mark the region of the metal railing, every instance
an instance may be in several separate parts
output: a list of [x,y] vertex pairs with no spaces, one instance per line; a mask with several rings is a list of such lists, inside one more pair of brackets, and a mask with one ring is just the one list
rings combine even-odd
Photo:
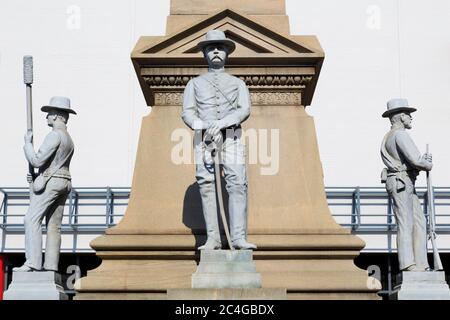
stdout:
[[[63,233],[71,232],[90,233],[102,233],[105,229],[117,224],[124,215],[124,210],[128,204],[128,200],[130,195],[130,188],[124,187],[96,187],[94,188],[84,187],[73,188],[67,199],[66,204],[67,208],[64,212],[61,229]],[[24,233],[23,219],[29,204],[29,193],[28,188],[0,188],[0,195],[3,199],[0,205],[0,228],[9,233]],[[43,225],[44,230],[45,232],[45,225]],[[122,209],[118,213],[118,209]]]
[[[396,232],[396,226],[391,201],[383,187],[327,187],[326,192],[328,203],[333,216],[342,226],[350,228],[354,234],[365,235],[386,235],[386,245],[379,248],[366,249],[366,251],[385,251],[392,252],[392,237]],[[71,249],[72,252],[87,250],[78,248],[76,242],[76,236],[83,234],[102,234],[104,230],[117,224],[123,216],[130,196],[130,188],[123,187],[83,188],[73,188],[67,200],[61,228],[62,234],[74,234],[74,243]],[[29,193],[28,188],[0,188],[0,231],[2,235],[0,252],[5,250],[4,246],[7,235],[24,233],[23,219],[29,203]],[[436,233],[441,234],[450,234],[450,187],[434,187],[436,214]],[[425,213],[428,218],[426,202],[426,188],[418,187],[417,192]],[[450,248],[442,248],[441,251],[450,251]]]

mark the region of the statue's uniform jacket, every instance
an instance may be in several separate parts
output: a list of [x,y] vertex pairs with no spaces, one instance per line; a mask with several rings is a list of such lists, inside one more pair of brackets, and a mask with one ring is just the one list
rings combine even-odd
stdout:
[[222,70],[217,70],[206,73],[189,81],[184,92],[183,110],[182,117],[185,123],[192,129],[206,129],[211,121],[219,120],[223,123],[223,127],[228,127],[240,124],[248,118],[250,114],[250,97],[248,89],[242,80],[226,73]]
[[403,269],[415,264],[418,268],[428,268],[427,253],[426,242],[427,244],[426,224],[426,220],[416,193],[415,186],[415,181],[419,171],[426,169],[427,164],[421,155],[416,145],[406,131],[402,128],[394,128],[386,134],[383,140],[381,148],[381,157],[388,170],[386,188],[393,201],[393,210],[395,215],[398,228],[397,237],[397,244],[400,268]]
[[[240,79],[226,73],[222,70],[212,70],[189,81],[184,92],[182,119],[191,129],[196,130],[197,134],[206,129],[212,121],[219,121],[221,127],[226,128],[238,126],[249,117],[251,105],[249,92],[244,82]],[[240,130],[236,130],[231,136],[226,135],[221,150],[221,162],[225,177],[226,187],[229,197],[229,206],[230,230],[232,241],[246,238],[247,204],[247,179],[245,161],[245,149],[240,140],[241,136]],[[201,140],[194,138],[196,177],[200,191],[208,238],[220,239],[215,192],[213,167],[203,163],[204,145]]]
[[31,194],[30,205],[25,217],[25,224],[26,260],[25,265],[38,270],[42,268],[42,243],[41,224],[44,217],[46,217],[47,233],[44,268],[47,270],[57,270],[58,266],[61,237],[60,229],[63,216],[64,207],[67,196],[71,189],[71,177],[69,169],[70,163],[73,153],[74,144],[66,129],[55,127],[47,136],[36,154],[31,143],[26,143],[24,147],[25,156],[31,165],[35,168],[39,168],[39,172],[50,171],[62,161],[67,158],[65,162],[52,176],[48,181],[46,185],[45,190],[40,193]]

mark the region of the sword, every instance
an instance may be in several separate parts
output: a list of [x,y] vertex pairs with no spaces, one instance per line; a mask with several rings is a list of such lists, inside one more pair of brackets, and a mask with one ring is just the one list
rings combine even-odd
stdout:
[[[432,184],[431,174],[430,170],[426,172],[427,182],[427,201],[429,217],[429,238],[432,244],[433,254],[434,270],[438,271],[443,270],[443,268],[439,253],[436,242],[435,221],[435,215],[434,196],[434,192]],[[427,143],[426,148],[426,153],[429,154],[429,146]]]
[[[24,83],[26,86],[26,102],[27,124],[27,131],[33,133],[32,105],[32,94],[33,72],[33,57],[28,55],[23,57],[23,73]],[[34,170],[33,166],[29,162],[29,173],[34,177]],[[30,195],[32,192],[32,183],[30,183]]]
[[[226,219],[223,201],[222,188],[220,170],[219,154],[220,152],[222,142],[223,142],[221,137],[218,141],[214,141],[214,137],[211,137],[205,134],[203,141],[206,148],[203,157],[204,162],[210,166],[214,162],[215,180],[215,185],[217,197],[219,204],[219,209],[222,222],[224,227],[228,245],[231,250],[235,250],[232,244],[227,221]],[[208,154],[212,157],[208,161]],[[209,139],[210,143],[206,144]]]

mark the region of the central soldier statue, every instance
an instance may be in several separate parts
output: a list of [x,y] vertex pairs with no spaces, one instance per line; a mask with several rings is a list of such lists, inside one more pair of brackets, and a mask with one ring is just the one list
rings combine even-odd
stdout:
[[[196,137],[200,136],[209,137],[211,141],[220,142],[221,163],[224,173],[229,200],[229,210],[231,241],[233,247],[239,249],[256,249],[255,245],[247,242],[247,177],[245,161],[245,149],[241,141],[241,123],[248,119],[250,113],[251,103],[248,89],[243,81],[225,72],[224,66],[228,55],[234,51],[235,45],[231,40],[227,39],[221,30],[212,30],[207,33],[205,41],[201,41],[198,45],[202,51],[209,67],[208,72],[189,81],[184,92],[182,119],[191,129],[196,131]],[[207,147],[203,139],[194,139],[196,177],[201,196],[207,235],[207,242],[199,248],[213,250],[222,248],[218,219],[215,185],[214,167],[206,162],[204,156]]]

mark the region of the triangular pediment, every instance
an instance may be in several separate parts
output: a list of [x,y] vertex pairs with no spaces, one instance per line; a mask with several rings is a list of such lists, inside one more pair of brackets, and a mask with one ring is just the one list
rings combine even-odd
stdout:
[[183,30],[159,39],[155,42],[142,46],[138,51],[133,53],[133,57],[137,58],[142,57],[169,57],[188,58],[201,57],[202,54],[197,46],[198,43],[205,38],[207,32],[212,29],[219,29],[225,32],[227,37],[235,42],[236,49],[229,58],[242,57],[250,57],[261,58],[276,57],[280,58],[285,57],[314,56],[319,55],[320,57],[323,53],[305,44],[299,43],[298,39],[279,34],[261,24],[249,19],[243,15],[231,10],[227,9],[206,18]]

